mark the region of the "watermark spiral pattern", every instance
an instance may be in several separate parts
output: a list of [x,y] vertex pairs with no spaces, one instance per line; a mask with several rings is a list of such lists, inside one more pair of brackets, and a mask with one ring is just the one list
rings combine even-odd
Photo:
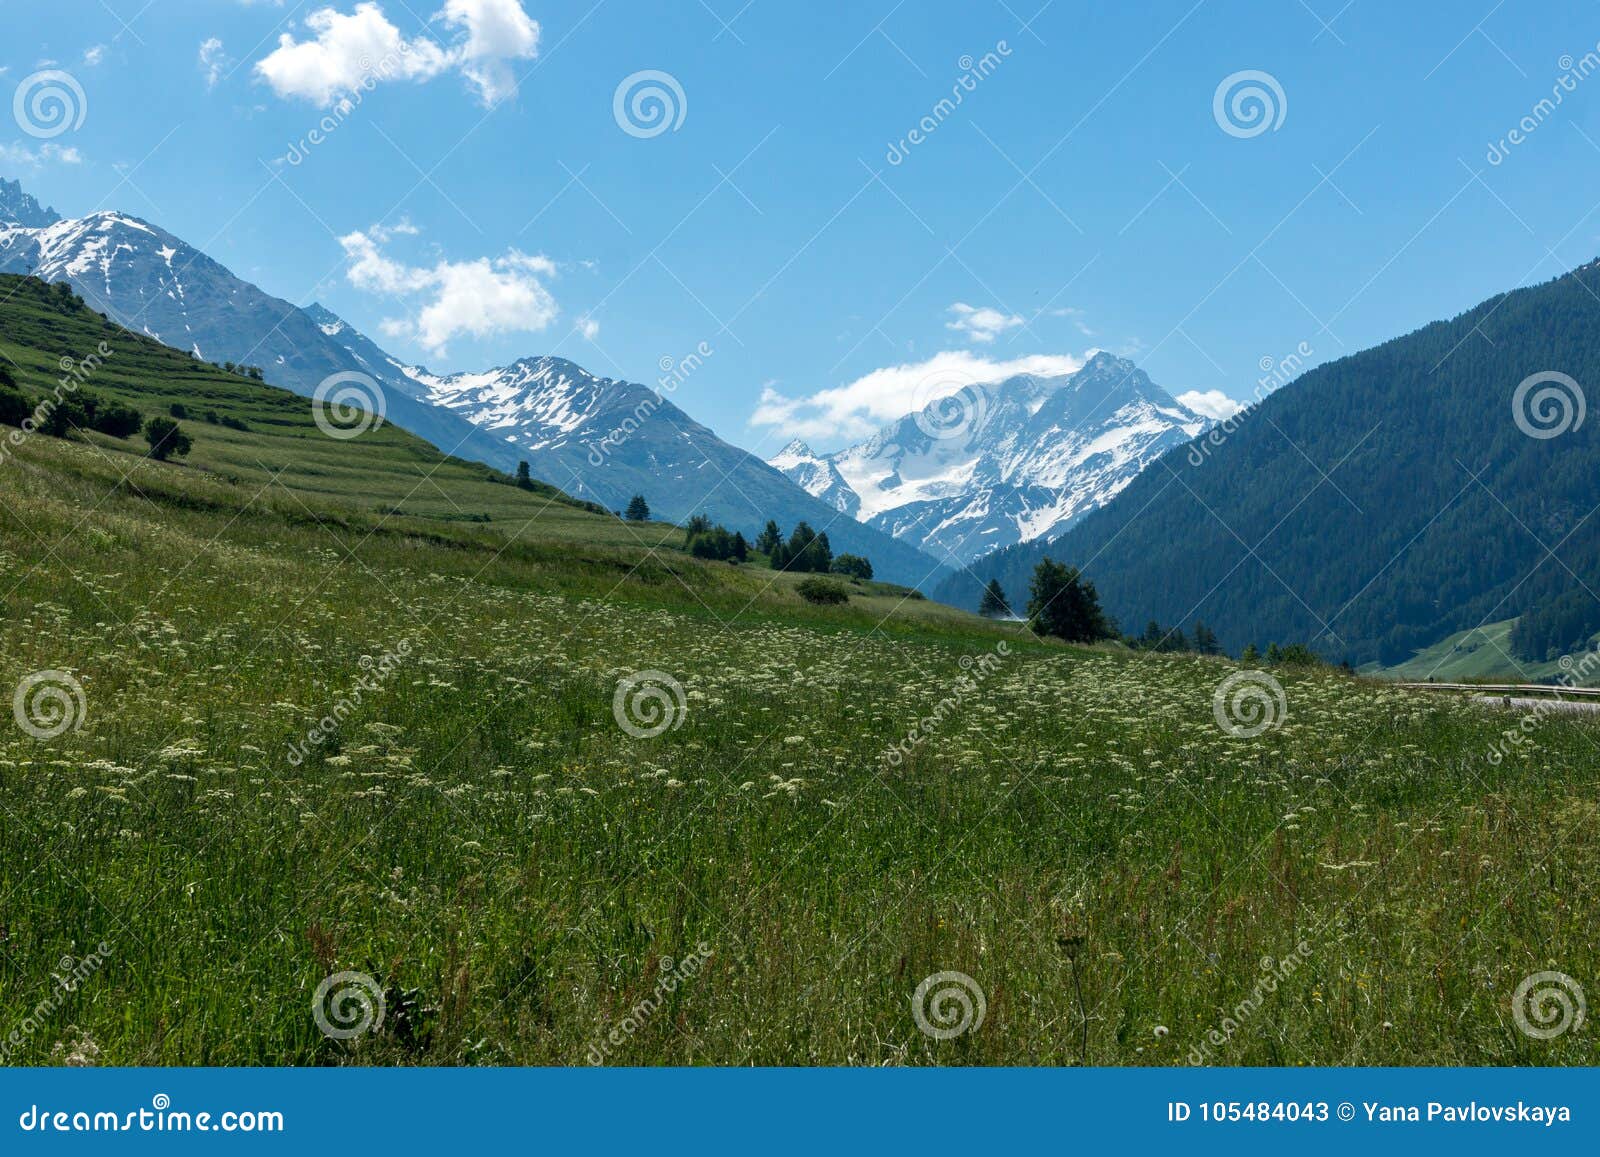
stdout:
[[657,137],[668,131],[676,131],[683,125],[687,112],[686,93],[677,79],[670,74],[659,70],[642,70],[625,77],[615,90],[613,101],[613,115],[618,126],[628,135],[641,139]]
[[86,697],[82,686],[70,673],[57,670],[44,670],[27,675],[18,685],[13,696],[13,716],[22,730],[36,739],[52,740],[70,730],[80,730],[87,718]]
[[13,111],[16,122],[25,133],[39,139],[50,139],[82,127],[87,114],[87,97],[80,83],[69,73],[58,70],[44,70],[32,74],[20,82],[14,94]]
[[911,999],[912,1014],[919,1030],[932,1039],[949,1040],[981,1028],[987,1012],[986,998],[980,986],[971,976],[957,971],[943,971],[929,976],[918,985]]
[[1569,375],[1555,371],[1545,371],[1528,376],[1517,386],[1512,399],[1513,418],[1519,430],[1529,437],[1539,440],[1553,439],[1581,427],[1586,415],[1586,399],[1581,385]]
[[337,1040],[349,1040],[368,1032],[375,1032],[381,1027],[387,1007],[382,989],[370,974],[352,971],[342,971],[326,977],[319,985],[313,997],[312,1012],[315,1023],[324,1036]]
[[1556,971],[1543,971],[1524,977],[1512,996],[1512,1012],[1515,1023],[1526,1036],[1539,1040],[1550,1040],[1581,1028],[1586,1014],[1586,1000],[1583,988],[1572,976]]
[[969,378],[944,374],[935,374],[921,381],[913,396],[913,422],[930,439],[941,441],[965,438],[982,426],[988,409],[988,396],[983,387]]
[[1254,138],[1269,130],[1275,131],[1282,126],[1287,114],[1287,97],[1280,83],[1272,74],[1258,70],[1242,70],[1225,77],[1216,88],[1213,99],[1213,116],[1218,125],[1226,134],[1242,139]]
[[687,713],[686,695],[680,682],[669,674],[656,670],[644,670],[628,675],[619,681],[613,699],[613,715],[620,728],[634,738],[646,739],[653,738],[680,727]]
[[1234,672],[1220,683],[1213,693],[1213,712],[1217,723],[1224,733],[1234,737],[1251,738],[1282,725],[1287,716],[1287,698],[1281,683],[1269,673],[1258,670]]
[[386,416],[386,398],[377,381],[365,373],[348,371],[330,375],[319,384],[313,395],[313,419],[319,430],[328,437],[340,440],[349,440],[382,426]]

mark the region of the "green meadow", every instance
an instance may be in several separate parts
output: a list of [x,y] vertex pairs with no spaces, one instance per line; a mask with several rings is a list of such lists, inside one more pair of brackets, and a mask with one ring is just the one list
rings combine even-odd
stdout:
[[137,438],[0,436],[0,858],[0,1047],[8,1064],[559,1064],[1541,1065],[1600,1063],[1593,1025],[1542,1035],[1571,989],[1545,972],[1600,992],[1600,734],[1583,718],[1552,718],[1510,740],[1511,717],[1314,667],[1246,676],[1229,660],[1054,645],[882,584],[856,583],[843,606],[811,606],[794,591],[800,576],[689,558],[677,527],[625,523],[542,486],[528,492],[386,425],[346,441],[319,432],[308,400],[199,364],[6,278],[0,345],[34,398],[105,340],[111,350],[82,387],[154,415],[182,406],[194,450],[177,462],[151,462]]

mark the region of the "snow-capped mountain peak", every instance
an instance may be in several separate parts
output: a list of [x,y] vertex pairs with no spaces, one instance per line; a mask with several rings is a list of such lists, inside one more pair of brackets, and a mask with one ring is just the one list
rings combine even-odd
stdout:
[[859,518],[860,497],[844,479],[831,461],[816,455],[803,440],[795,438],[768,463],[786,475],[809,493],[850,517]]
[[802,443],[793,443],[770,462],[813,495],[945,560],[963,564],[1000,547],[1060,534],[1087,512],[1105,504],[1155,458],[1206,430],[1209,420],[1181,405],[1128,360],[1100,351],[1074,373],[1056,378],[1020,375],[995,384],[969,386],[887,426],[866,442],[819,457]]

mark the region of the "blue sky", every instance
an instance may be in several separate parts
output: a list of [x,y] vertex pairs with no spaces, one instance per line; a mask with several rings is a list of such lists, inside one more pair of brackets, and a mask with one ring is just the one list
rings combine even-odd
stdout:
[[[40,70],[66,71],[82,89],[82,123],[47,138],[0,120],[0,168],[68,215],[115,207],[158,222],[271,292],[302,304],[318,299],[404,358],[447,372],[555,352],[604,375],[654,382],[659,364],[707,345],[713,352],[674,400],[730,440],[769,456],[796,432],[831,450],[939,392],[1020,367],[1066,369],[1099,347],[1131,357],[1172,393],[1247,400],[1288,354],[1312,364],[1345,355],[1590,259],[1600,252],[1600,12],[1594,4],[1542,3],[1534,20],[1513,5],[1325,0],[1091,5],[1025,0],[824,3],[478,0],[149,3],[144,0],[1,0],[0,90],[13,97]],[[631,112],[624,80],[641,72],[675,109],[668,125]],[[1227,97],[1243,85],[1267,95],[1271,128],[1231,110]],[[336,126],[317,144],[308,138],[324,115]],[[367,78],[358,103],[328,106]]]

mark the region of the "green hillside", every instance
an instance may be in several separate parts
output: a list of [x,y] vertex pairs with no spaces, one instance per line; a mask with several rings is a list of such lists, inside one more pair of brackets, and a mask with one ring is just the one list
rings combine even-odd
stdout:
[[[1245,673],[1221,659],[1061,647],[879,585],[861,584],[842,607],[804,603],[792,575],[688,558],[675,527],[637,526],[500,483],[387,427],[345,442],[317,434],[306,400],[205,368],[14,280],[0,289],[0,357],[36,398],[101,339],[113,350],[85,387],[151,414],[183,405],[196,444],[186,460],[155,463],[132,438],[0,436],[0,699],[0,958],[0,1058],[9,1064],[1595,1064],[1592,1032],[1537,1040],[1516,1029],[1509,996],[1534,971],[1600,976],[1600,754],[1592,721],[1552,717],[1497,759],[1502,716],[1314,667]],[[956,1006],[913,996],[956,972],[984,1010],[948,1039],[921,1029]],[[1263,720],[1230,696],[1240,679],[1268,697]],[[1235,1014],[1271,971],[1273,991],[1247,1018]],[[331,986],[382,1009],[316,1001]]]
[[1558,661],[1535,661],[1516,658],[1511,638],[1518,620],[1508,619],[1456,633],[1417,653],[1408,661],[1385,668],[1374,668],[1371,673],[1403,681],[1423,681],[1454,682],[1483,679],[1506,681],[1551,682],[1561,678],[1569,670]]

